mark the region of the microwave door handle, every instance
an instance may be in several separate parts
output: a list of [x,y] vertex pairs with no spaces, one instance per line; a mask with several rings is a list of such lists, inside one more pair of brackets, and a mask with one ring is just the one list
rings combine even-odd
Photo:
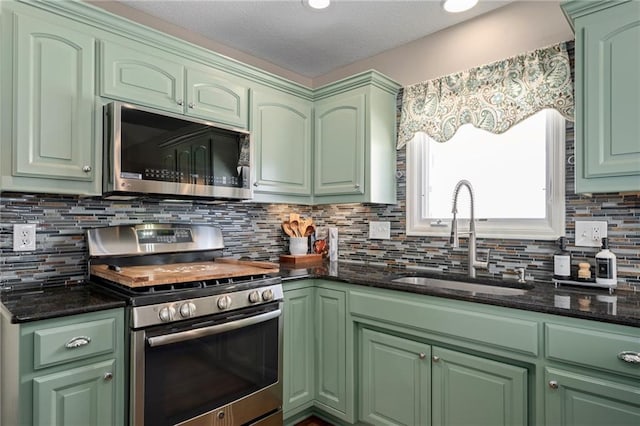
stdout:
[[150,347],[155,347],[199,338],[223,333],[253,325],[271,320],[280,316],[282,312],[280,309],[254,316],[217,325],[181,332],[147,338]]

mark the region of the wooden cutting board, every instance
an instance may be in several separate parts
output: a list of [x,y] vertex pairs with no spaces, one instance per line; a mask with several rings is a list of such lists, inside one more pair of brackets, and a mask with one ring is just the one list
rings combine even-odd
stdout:
[[91,265],[91,274],[130,287],[141,287],[213,279],[272,273],[276,273],[280,270],[278,264],[269,262],[249,261],[241,261],[233,259],[217,259],[216,261],[204,262],[177,263],[171,264],[121,267],[119,271],[109,269],[108,265]]

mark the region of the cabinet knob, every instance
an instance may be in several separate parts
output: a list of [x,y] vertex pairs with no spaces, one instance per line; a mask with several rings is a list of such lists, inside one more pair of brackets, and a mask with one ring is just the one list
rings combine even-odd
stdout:
[[440,361],[440,357],[434,355],[433,357],[432,355],[432,361],[434,362],[438,362]]
[[88,173],[92,171],[92,167],[88,165],[86,165],[82,167],[82,171],[86,173]]
[[354,187],[355,189],[359,189],[360,188],[360,184],[355,184]]
[[188,104],[188,106],[191,110],[192,109],[195,107],[195,104],[191,102]]
[[425,353],[419,353],[419,359],[425,359],[426,357]]
[[254,187],[258,187],[259,186],[258,182],[254,182],[253,185]]
[[636,364],[640,364],[640,353],[638,352],[628,351],[624,351],[620,353],[619,352],[618,357],[619,359],[627,363]]
[[183,105],[183,101],[182,99],[178,99],[177,102],[177,104],[181,106]]
[[556,390],[554,389],[558,389],[559,385],[557,381],[552,380],[551,382],[550,380],[548,384],[549,388]]
[[78,336],[72,338],[64,344],[67,349],[73,349],[88,345],[91,341],[91,338],[87,336]]
[[111,372],[106,372],[103,377],[104,381],[111,381],[113,378],[113,373]]

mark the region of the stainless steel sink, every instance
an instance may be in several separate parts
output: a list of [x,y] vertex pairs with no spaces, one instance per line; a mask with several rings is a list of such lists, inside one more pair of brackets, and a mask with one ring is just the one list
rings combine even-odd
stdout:
[[515,288],[493,285],[489,285],[459,281],[455,281],[416,276],[399,277],[391,281],[395,282],[404,283],[415,285],[422,285],[430,287],[446,289],[467,291],[473,293],[510,296],[523,295],[527,293],[528,289]]

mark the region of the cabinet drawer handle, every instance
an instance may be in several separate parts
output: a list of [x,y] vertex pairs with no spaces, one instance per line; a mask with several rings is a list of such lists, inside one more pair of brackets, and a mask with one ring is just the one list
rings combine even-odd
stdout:
[[91,338],[87,336],[78,336],[69,340],[64,346],[68,349],[73,349],[87,345],[91,342]]
[[440,357],[436,356],[433,356],[432,359],[433,362],[438,362],[440,361]]
[[88,173],[92,171],[92,167],[88,165],[86,165],[82,167],[82,171],[86,173]]
[[105,372],[104,377],[103,375],[104,381],[111,381],[113,378],[113,373],[111,372]]
[[551,382],[550,380],[548,384],[551,389],[558,389],[559,386],[557,381],[552,380]]
[[619,359],[625,362],[633,364],[640,364],[640,353],[631,351],[624,351],[620,353],[619,352],[618,357]]

